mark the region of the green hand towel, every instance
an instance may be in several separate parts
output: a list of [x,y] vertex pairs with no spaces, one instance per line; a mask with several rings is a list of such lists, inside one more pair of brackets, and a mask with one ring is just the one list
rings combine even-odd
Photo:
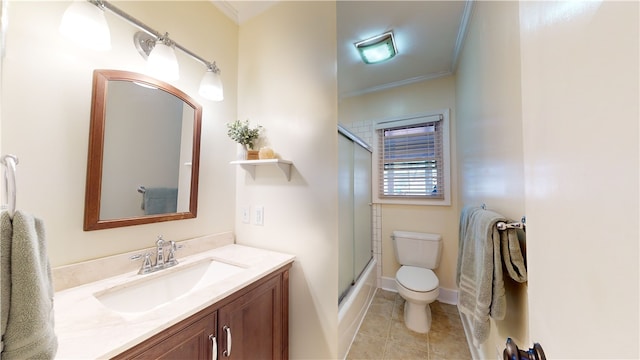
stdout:
[[457,276],[459,291],[458,308],[469,317],[471,324],[474,344],[481,344],[487,340],[490,332],[490,319],[503,320],[506,313],[506,299],[503,278],[500,241],[500,233],[496,226],[496,222],[509,220],[494,212],[478,208],[465,208],[462,213],[461,224],[466,226],[461,227],[458,270]]
[[53,285],[51,281],[51,271],[46,249],[44,225],[41,220],[23,212],[16,210],[12,222],[4,211],[0,219],[1,225],[2,288],[2,351],[1,356],[3,360],[20,359],[52,359],[55,355],[58,344],[54,329],[53,296]]
[[472,329],[473,339],[474,344],[481,344],[488,339],[490,332],[490,318],[497,320],[503,320],[506,314],[506,299],[504,282],[503,265],[509,277],[518,282],[527,282],[527,275],[526,266],[519,243],[516,229],[510,229],[499,231],[496,226],[499,221],[510,223],[510,220],[495,212],[475,207],[467,207],[461,211],[460,226],[459,249],[456,280],[459,288],[458,306],[461,312],[467,315]]

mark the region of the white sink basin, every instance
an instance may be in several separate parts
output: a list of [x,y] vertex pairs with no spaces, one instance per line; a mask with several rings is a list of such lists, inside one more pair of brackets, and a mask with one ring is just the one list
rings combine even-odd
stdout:
[[117,312],[127,314],[141,314],[162,306],[191,292],[232,276],[244,270],[245,268],[210,259],[206,259],[195,263],[162,270],[114,287],[95,293],[94,297],[100,301],[106,307]]

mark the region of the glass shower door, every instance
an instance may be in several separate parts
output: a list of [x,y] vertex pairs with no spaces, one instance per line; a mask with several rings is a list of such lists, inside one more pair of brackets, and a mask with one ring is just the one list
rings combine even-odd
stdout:
[[354,280],[354,248],[352,239],[354,231],[354,223],[353,219],[354,215],[353,208],[354,195],[353,188],[353,151],[354,145],[351,140],[342,135],[339,135],[339,167],[338,171],[339,223],[339,295],[340,299],[347,293]]
[[341,132],[339,136],[339,169],[338,173],[339,201],[339,292],[340,300],[345,296],[364,270],[372,257],[372,230],[371,197],[371,152]]
[[354,196],[353,200],[354,208],[353,216],[354,228],[354,281],[358,278],[372,258],[372,215],[371,198],[372,174],[371,161],[372,156],[371,152],[358,145],[354,145],[354,170],[353,174],[354,178]]

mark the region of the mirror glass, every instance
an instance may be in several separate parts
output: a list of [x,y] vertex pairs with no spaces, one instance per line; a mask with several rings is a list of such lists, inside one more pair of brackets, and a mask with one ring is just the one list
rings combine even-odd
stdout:
[[116,70],[94,70],[92,106],[89,145],[84,230],[93,230],[181,219],[194,218],[197,214],[197,199],[201,117],[202,107],[183,92],[169,84],[142,74]]

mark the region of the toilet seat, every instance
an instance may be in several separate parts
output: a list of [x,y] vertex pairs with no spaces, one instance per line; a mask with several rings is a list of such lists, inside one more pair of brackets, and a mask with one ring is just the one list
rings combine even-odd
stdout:
[[417,292],[428,292],[437,289],[439,285],[439,281],[433,270],[417,267],[404,265],[396,272],[396,281],[409,290]]

